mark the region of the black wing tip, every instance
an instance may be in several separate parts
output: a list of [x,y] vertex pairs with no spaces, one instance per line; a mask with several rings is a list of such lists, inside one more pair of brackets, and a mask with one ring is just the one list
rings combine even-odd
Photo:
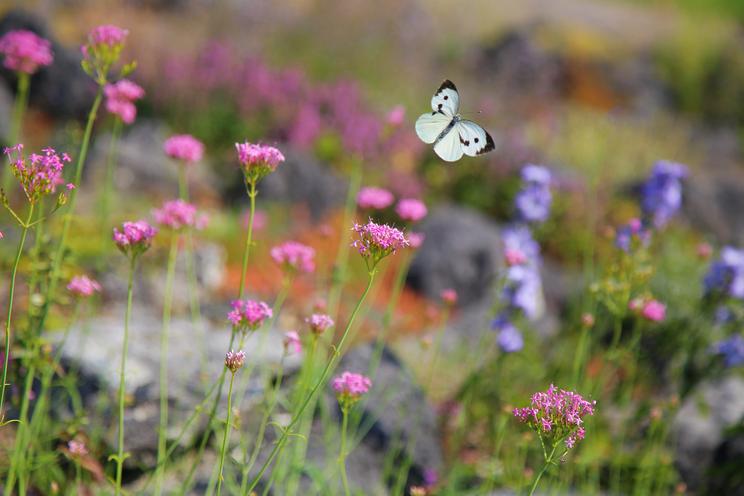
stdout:
[[437,93],[441,92],[444,89],[451,89],[457,92],[457,89],[453,82],[448,79],[446,79],[440,86],[437,91]]
[[484,154],[491,151],[495,149],[495,143],[493,139],[490,134],[487,131],[485,132],[486,136],[486,145],[476,153],[479,155]]

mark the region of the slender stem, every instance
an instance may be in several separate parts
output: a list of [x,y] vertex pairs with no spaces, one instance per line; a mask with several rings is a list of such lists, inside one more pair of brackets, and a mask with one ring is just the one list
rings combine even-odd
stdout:
[[[17,72],[17,91],[13,110],[13,114],[9,138],[9,146],[15,145],[23,141],[22,131],[23,129],[23,120],[28,101],[28,97],[30,82],[30,75],[22,72]],[[5,190],[9,188],[12,175],[11,168],[8,163],[4,171],[2,185]]]
[[63,219],[62,231],[57,249],[54,255],[50,278],[40,315],[37,329],[39,334],[43,328],[50,309],[59,279],[61,275],[61,268],[67,244],[71,222],[74,215],[77,195],[82,176],[82,172],[87,155],[93,126],[102,100],[103,90],[103,85],[99,85],[97,93],[89,114],[78,159],[76,164],[74,184],[78,187],[69,191],[67,211]]
[[239,294],[239,300],[244,297],[245,288],[247,276],[247,272],[250,249],[252,245],[252,237],[255,212],[255,200],[257,195],[256,184],[256,180],[254,179],[248,181],[248,193],[250,200],[250,205],[249,222],[247,235],[242,264]]
[[110,220],[110,208],[115,192],[113,188],[114,178],[114,172],[116,167],[118,144],[120,135],[123,127],[123,123],[121,119],[115,118],[112,130],[106,165],[104,182],[101,197],[100,196],[101,214],[100,227],[102,235],[101,244],[102,250],[106,247],[110,237],[110,232],[108,228]]
[[350,496],[351,493],[349,487],[346,466],[346,443],[347,435],[349,410],[348,406],[342,406],[342,412],[343,416],[341,432],[341,442],[340,451],[338,459],[338,463],[341,474],[341,477],[344,490],[345,496]]
[[355,319],[374,282],[376,270],[374,267],[370,270],[368,283],[365,289],[353,310],[342,336],[330,357],[319,379],[312,388],[288,425],[282,430],[282,434],[275,444],[273,449],[249,487],[248,492],[252,491],[258,484],[264,473],[283,447],[290,434],[292,429],[302,417],[304,411],[310,403],[318,390],[325,382],[329,374],[339,358],[345,342]]
[[219,473],[217,485],[217,495],[220,496],[223,480],[223,471],[225,455],[226,455],[228,439],[231,428],[232,400],[232,394],[235,372],[232,372],[229,384],[227,402],[227,417],[220,455],[219,468]]
[[438,357],[441,344],[447,324],[449,315],[449,306],[446,306],[442,318],[441,324],[437,332],[433,346],[432,355],[429,366],[429,377],[427,383],[427,391],[431,394],[432,385],[434,376],[435,376],[436,364]]
[[168,258],[165,291],[163,307],[160,352],[160,420],[158,436],[158,449],[157,454],[158,470],[155,493],[159,495],[162,491],[162,484],[165,470],[166,438],[168,422],[168,344],[171,315],[173,289],[176,261],[178,249],[179,236],[174,233],[171,238],[171,244]]
[[125,376],[126,362],[128,350],[129,326],[131,314],[133,290],[133,283],[136,264],[136,256],[132,256],[130,263],[127,296],[127,302],[124,325],[124,331],[120,369],[120,381],[118,393],[118,434],[117,447],[118,449],[116,459],[117,466],[116,471],[116,483],[115,494],[118,496],[122,493],[122,479],[124,456],[124,420],[125,398]]
[[4,405],[7,382],[7,375],[9,362],[11,338],[11,332],[10,328],[11,324],[15,290],[15,284],[18,267],[20,262],[28,232],[28,225],[32,219],[34,208],[34,204],[30,204],[29,210],[26,222],[22,226],[22,231],[15,258],[11,274],[11,278],[8,299],[8,307],[5,328],[5,342],[2,381],[0,396],[0,427],[4,422]]
[[[21,409],[19,417],[19,425],[16,436],[10,468],[5,486],[11,495],[15,485],[16,473],[23,473],[19,469],[19,465],[22,465],[26,455],[28,426],[27,419],[31,388],[36,369],[35,356],[37,352],[37,347],[35,344],[30,352],[30,364],[26,374],[22,396]],[[23,485],[22,474],[19,478],[19,494],[24,494]]]
[[545,463],[540,471],[536,477],[530,489],[529,496],[533,495],[538,485],[541,478],[551,464],[553,459],[554,455],[559,443],[557,441],[554,445],[552,450],[550,454],[545,457]]

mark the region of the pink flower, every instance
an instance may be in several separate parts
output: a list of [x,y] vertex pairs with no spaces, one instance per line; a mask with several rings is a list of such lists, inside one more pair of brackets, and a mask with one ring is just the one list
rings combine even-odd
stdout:
[[167,139],[164,144],[164,152],[170,157],[181,161],[186,165],[194,164],[202,159],[204,152],[204,144],[192,136],[187,134],[175,135]]
[[78,441],[74,440],[70,440],[67,447],[71,455],[76,456],[84,456],[88,454],[87,448],[83,442]]
[[548,441],[564,439],[567,448],[572,449],[577,441],[584,438],[583,418],[588,415],[594,415],[596,401],[588,401],[575,392],[559,389],[551,385],[547,391],[535,393],[532,397],[530,407],[514,409],[513,413],[521,422],[526,423]]
[[144,90],[137,84],[127,79],[123,79],[113,84],[107,84],[104,88],[104,93],[106,97],[106,108],[108,112],[117,116],[126,124],[130,124],[135,121],[137,109],[133,102],[140,99],[144,96]]
[[582,314],[581,319],[582,326],[589,328],[593,327],[595,323],[595,317],[590,313],[586,313]]
[[125,254],[129,256],[137,256],[145,251],[150,247],[152,240],[157,233],[157,229],[151,226],[143,220],[132,222],[124,222],[120,230],[116,228],[113,231],[113,239],[118,248]]
[[504,255],[507,265],[511,267],[512,266],[525,264],[527,262],[527,258],[525,254],[521,251],[516,249],[512,249],[506,248]]
[[360,189],[357,195],[357,204],[360,209],[370,209],[381,210],[386,208],[392,204],[394,200],[394,197],[392,193],[382,188],[372,187],[365,187]]
[[403,232],[393,227],[383,224],[377,224],[371,220],[365,225],[355,224],[352,230],[358,235],[358,239],[353,242],[352,246],[356,248],[365,259],[372,258],[372,264],[373,266],[384,257],[410,245]]
[[265,321],[273,316],[272,310],[265,302],[250,300],[236,300],[231,303],[233,309],[228,313],[227,317],[236,329],[241,331],[254,330],[258,329]]
[[641,315],[648,320],[654,322],[662,322],[665,318],[666,310],[666,306],[660,302],[654,299],[652,299],[645,302],[641,311]]
[[317,335],[321,334],[334,325],[333,319],[329,316],[325,314],[313,314],[310,318],[306,318],[306,321],[309,325],[312,332]]
[[458,296],[456,290],[451,288],[447,288],[440,292],[440,297],[445,304],[450,305],[455,305],[458,300]]
[[634,298],[629,301],[628,305],[628,309],[632,311],[633,312],[639,312],[642,310],[644,303],[643,299],[639,298]]
[[697,245],[697,253],[698,257],[704,260],[708,259],[712,256],[713,252],[713,247],[708,243],[704,242]]
[[276,148],[265,145],[246,143],[235,143],[239,161],[248,180],[257,180],[274,171],[279,164],[285,160],[284,155]]
[[124,43],[130,31],[118,27],[114,25],[101,25],[90,31],[88,38],[90,43],[94,45],[106,45],[109,47],[115,47]]
[[[56,192],[56,186],[63,183],[63,165],[72,161],[67,154],[58,155],[53,148],[42,149],[43,155],[33,154],[26,158],[22,155],[23,147],[22,143],[10,148],[5,148],[4,152],[8,157],[14,176],[19,180],[30,203],[36,203],[42,196]],[[17,154],[16,159],[12,157],[13,153]]]
[[28,74],[33,74],[41,67],[50,65],[53,60],[53,55],[51,49],[51,43],[45,39],[28,30],[14,30],[8,32],[0,38],[0,51],[5,57],[4,62],[4,66],[11,70]]
[[398,126],[402,124],[405,117],[405,109],[402,105],[398,105],[391,109],[387,116],[386,120],[389,125],[394,126]]
[[295,331],[289,331],[285,333],[283,342],[285,351],[285,353],[290,354],[297,354],[301,353],[302,349],[302,343],[299,334]]
[[416,232],[412,232],[408,234],[409,246],[414,249],[418,249],[422,245],[425,240],[425,234]]
[[4,235],[2,231],[0,231],[0,239],[3,239],[4,237]]
[[424,218],[427,214],[427,208],[425,204],[419,200],[413,199],[401,199],[396,206],[396,212],[401,219],[408,222],[417,222]]
[[332,380],[332,386],[337,395],[340,403],[348,405],[358,400],[364,394],[368,392],[372,384],[371,380],[364,375],[352,373],[347,371]]
[[203,227],[207,219],[202,216],[197,216],[197,210],[195,206],[180,199],[165,202],[161,208],[153,211],[153,216],[156,222],[163,227],[169,228],[175,230],[179,230],[185,227],[195,227],[198,229]]
[[273,260],[284,269],[293,272],[299,271],[307,273],[312,273],[315,269],[315,250],[307,245],[292,241],[288,241],[278,246],[273,247],[270,253]]
[[231,350],[226,353],[225,362],[225,366],[234,374],[241,368],[243,367],[245,360],[246,356],[245,352],[241,350],[236,352]]
[[74,294],[81,297],[87,297],[91,296],[96,292],[100,292],[102,288],[98,282],[84,275],[79,276],[74,276],[67,285],[67,289]]

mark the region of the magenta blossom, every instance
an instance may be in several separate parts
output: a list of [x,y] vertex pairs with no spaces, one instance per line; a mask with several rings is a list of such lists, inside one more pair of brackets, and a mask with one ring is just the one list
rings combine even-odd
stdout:
[[641,311],[641,315],[646,319],[653,322],[660,322],[664,320],[666,315],[666,306],[662,303],[654,299],[650,299],[643,304]]
[[106,84],[108,77],[108,73],[112,66],[118,61],[126,39],[128,35],[128,31],[113,25],[104,25],[94,28],[88,35],[87,43],[80,48],[83,55],[82,68],[89,76],[93,77],[100,86]]
[[53,56],[51,48],[51,43],[45,39],[28,30],[14,30],[8,32],[0,38],[0,51],[4,56],[4,66],[10,70],[27,74],[34,74],[41,67],[50,65],[53,60]]
[[72,456],[84,456],[88,454],[88,450],[84,443],[79,441],[73,440],[68,441],[68,450]]
[[312,273],[315,269],[315,251],[313,248],[298,242],[289,241],[272,248],[270,253],[273,260],[285,270],[292,272],[300,271],[307,273]]
[[80,276],[74,276],[67,285],[67,289],[74,294],[81,297],[90,297],[96,292],[100,292],[102,288],[98,282],[84,275]]
[[302,343],[299,334],[295,331],[289,331],[285,333],[283,341],[284,349],[286,354],[297,354],[301,353],[302,349]]
[[371,380],[366,376],[346,371],[332,380],[332,386],[342,407],[347,408],[358,400],[364,394],[368,392],[372,384]]
[[196,206],[180,199],[165,202],[161,208],[153,211],[153,216],[156,222],[163,227],[175,230],[179,230],[185,227],[194,227],[198,229],[205,227],[207,220],[206,216],[197,214]]
[[275,170],[278,165],[285,160],[284,155],[276,148],[265,145],[246,143],[235,143],[239,161],[241,165],[247,181],[257,181]]
[[321,314],[317,313],[319,314],[314,314],[310,317],[305,319],[309,325],[312,332],[317,335],[321,334],[334,325],[333,319],[329,316],[325,314]]
[[245,352],[241,350],[236,352],[231,350],[226,353],[225,362],[225,366],[234,374],[241,368],[243,367],[246,357]]
[[403,221],[410,222],[418,222],[426,216],[428,212],[426,205],[418,199],[401,199],[396,206],[396,212]]
[[386,120],[389,125],[397,127],[402,124],[405,117],[405,109],[402,105],[398,105],[391,109],[387,116]]
[[113,84],[107,84],[104,88],[104,93],[106,97],[106,110],[110,113],[117,116],[126,124],[132,124],[136,117],[137,110],[134,101],[141,99],[144,95],[144,90],[137,84],[127,79],[123,79]]
[[451,306],[455,305],[458,300],[458,296],[456,290],[452,288],[448,288],[440,291],[440,297],[445,304]]
[[202,159],[204,152],[204,144],[192,136],[187,134],[175,135],[167,139],[164,144],[164,152],[170,157],[181,161],[186,165],[194,164]]
[[158,231],[144,220],[140,220],[133,222],[124,222],[120,230],[116,228],[113,231],[113,239],[118,248],[125,254],[131,257],[135,257],[143,253],[150,247],[152,240]]
[[526,423],[541,436],[541,439],[548,439],[554,446],[563,441],[568,449],[573,448],[577,441],[584,438],[585,432],[583,425],[583,418],[588,415],[594,415],[596,401],[588,401],[578,394],[574,392],[559,389],[551,385],[547,391],[535,393],[532,397],[530,407],[514,409],[513,413],[521,422]]
[[94,45],[106,45],[110,47],[114,47],[124,43],[130,31],[118,27],[114,25],[99,25],[89,32],[89,42]]
[[366,224],[362,225],[358,224],[354,225],[353,230],[359,237],[352,244],[367,261],[369,268],[371,268],[383,258],[395,252],[399,249],[409,246],[410,242],[401,231],[393,227],[383,224],[377,224],[371,220]]
[[390,206],[394,200],[393,194],[386,189],[374,187],[365,187],[360,189],[357,195],[357,204],[360,209],[381,210]]
[[525,264],[528,260],[526,256],[523,252],[518,249],[510,248],[505,249],[504,256],[507,266],[511,267],[512,266],[521,265]]
[[227,318],[233,325],[236,330],[245,331],[250,330],[252,331],[258,329],[265,321],[273,316],[272,310],[265,302],[250,300],[234,300],[231,304],[233,309],[228,313]]
[[[42,149],[43,155],[32,154],[26,158],[22,155],[23,145],[19,144],[13,147],[4,149],[4,153],[8,156],[13,174],[19,181],[29,202],[35,204],[42,196],[56,192],[57,186],[63,183],[63,165],[72,161],[66,153],[60,155],[52,148]],[[13,153],[17,154],[14,160]]]
[[412,249],[419,249],[425,240],[425,234],[417,232],[412,232],[408,234],[409,245]]

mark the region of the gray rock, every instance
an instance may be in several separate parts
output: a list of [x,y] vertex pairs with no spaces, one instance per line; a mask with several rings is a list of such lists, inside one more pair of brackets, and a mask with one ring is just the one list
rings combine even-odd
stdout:
[[452,288],[457,291],[459,306],[466,306],[485,301],[491,301],[492,291],[502,260],[500,236],[498,226],[479,213],[468,209],[457,207],[445,207],[435,210],[417,229],[425,235],[425,241],[414,257],[406,282],[408,286],[430,298],[437,300],[442,289]]
[[672,431],[676,454],[676,464],[681,476],[690,489],[696,491],[704,488],[710,472],[722,461],[714,456],[722,453],[719,448],[726,438],[726,430],[735,426],[744,419],[744,379],[733,374],[717,380],[702,383],[689,396],[682,405],[673,422]]

